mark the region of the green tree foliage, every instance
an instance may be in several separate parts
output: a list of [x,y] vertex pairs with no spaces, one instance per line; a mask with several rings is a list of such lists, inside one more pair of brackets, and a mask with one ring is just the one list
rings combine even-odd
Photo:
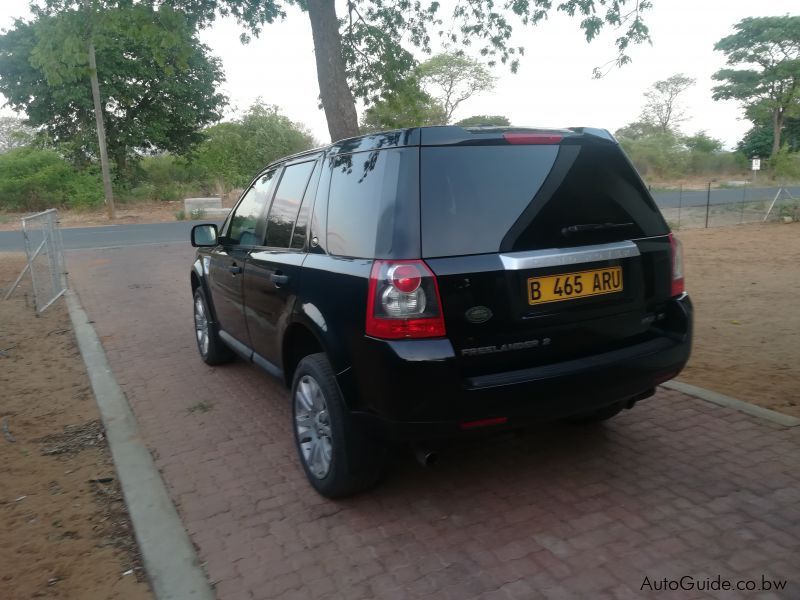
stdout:
[[615,132],[615,136],[620,139],[636,140],[663,133],[657,126],[649,122],[639,120],[628,124],[619,129]]
[[0,154],[0,210],[37,211],[55,207],[83,208],[102,204],[103,190],[99,173],[94,169],[78,170],[54,151],[31,148],[19,148]]
[[90,35],[95,43],[109,154],[116,164],[120,175],[135,152],[184,152],[202,140],[200,128],[219,119],[225,98],[216,91],[223,78],[220,62],[208,55],[208,48],[198,41],[191,21],[183,14],[164,6],[154,9],[144,4],[131,5],[126,1],[123,7],[98,11],[95,15],[76,9],[67,9],[50,16],[41,14],[32,22],[17,20],[11,30],[0,36],[0,90],[13,109],[26,112],[30,125],[43,128],[53,142],[60,145],[78,162],[88,162],[98,155],[92,99],[88,76],[87,41]]
[[696,80],[681,74],[676,74],[664,80],[656,81],[645,94],[646,102],[640,120],[655,127],[663,134],[670,132],[677,132],[679,124],[686,119],[684,111],[679,99],[681,94],[695,84]]
[[311,134],[303,126],[293,122],[275,107],[257,102],[240,118],[232,122],[219,123],[206,129],[203,133],[205,139],[190,162],[207,184],[218,184],[226,190],[247,185],[255,174],[268,163],[278,158],[314,147],[316,143]]
[[690,150],[696,152],[709,154],[722,151],[723,147],[722,141],[711,137],[704,131],[700,131],[691,136],[684,137],[683,140],[684,145]]
[[[766,158],[770,155],[774,139],[772,123],[767,119],[756,122],[752,128],[747,132],[737,146],[738,150],[748,157],[758,156]],[[787,117],[781,134],[782,146],[786,148],[791,152],[800,152],[800,117]]]
[[510,126],[511,124],[510,120],[506,117],[501,115],[474,115],[456,122],[455,125],[463,127],[495,126]]
[[772,124],[773,140],[769,156],[774,156],[781,148],[781,135],[786,118],[800,114],[800,16],[786,16],[775,17],[745,18],[734,27],[736,32],[716,42],[715,49],[725,54],[727,63],[731,68],[720,69],[712,78],[722,83],[715,87],[713,96],[715,100],[734,99],[744,104],[746,114],[752,121],[760,120],[764,114],[768,114]]
[[770,160],[770,168],[773,175],[780,180],[785,181],[800,181],[800,155],[796,152],[790,152],[788,148],[784,145]]
[[14,149],[33,145],[36,133],[34,129],[24,124],[22,119],[15,117],[0,117],[0,153]]
[[[593,40],[606,26],[617,32],[615,43],[618,53],[614,63],[621,65],[629,62],[628,51],[630,44],[649,40],[649,33],[641,15],[652,6],[651,0],[517,0],[499,4],[492,0],[458,0],[452,6],[452,12],[447,16],[439,0],[398,0],[388,3],[383,0],[348,0],[343,15],[337,15],[335,3],[329,0],[143,0],[148,5],[167,5],[186,10],[199,25],[207,24],[219,15],[231,15],[248,28],[249,34],[258,35],[266,25],[285,18],[287,5],[295,5],[307,12],[311,23],[322,105],[325,111],[332,140],[357,135],[359,126],[353,97],[375,103],[411,75],[417,63],[409,49],[416,48],[429,53],[432,37],[457,47],[472,46],[490,67],[498,60],[516,71],[523,49],[512,44],[512,34],[515,26],[538,24],[555,10],[576,18],[588,41]],[[76,6],[80,0],[36,0],[50,11]],[[132,0],[95,0],[104,5],[128,5]]]
[[460,104],[476,94],[491,90],[494,86],[495,79],[483,64],[469,57],[453,53],[445,53],[436,55],[419,65],[416,71],[423,89],[444,108],[444,124],[450,124],[453,114]]
[[384,98],[368,107],[364,112],[361,124],[361,130],[367,132],[430,125],[440,125],[445,124],[445,110],[436,100],[420,88],[418,80],[412,77],[407,80],[394,91],[385,94]]

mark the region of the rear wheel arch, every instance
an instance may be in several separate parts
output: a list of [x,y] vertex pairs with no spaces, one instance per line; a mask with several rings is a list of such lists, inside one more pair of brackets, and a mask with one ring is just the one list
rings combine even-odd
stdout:
[[294,322],[289,325],[284,334],[282,349],[282,358],[284,378],[287,386],[291,386],[296,368],[303,358],[312,354],[321,353],[327,353],[325,347],[317,335],[306,325],[300,322]]

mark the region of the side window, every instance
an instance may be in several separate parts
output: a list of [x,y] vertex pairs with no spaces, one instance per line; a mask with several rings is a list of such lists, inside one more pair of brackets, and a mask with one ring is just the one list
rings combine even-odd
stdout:
[[399,148],[335,156],[330,159],[332,168],[327,217],[327,251],[333,255],[357,258],[390,258],[410,256],[419,251],[419,184],[418,173],[419,157],[418,148]]
[[319,174],[323,161],[318,161],[305,192],[303,200],[300,207],[291,240],[290,247],[294,249],[301,249],[304,247],[310,214],[317,188],[317,183],[319,179]]
[[303,196],[316,161],[309,161],[292,165],[285,168],[272,203],[267,221],[267,227],[265,245],[269,247],[288,248],[290,244],[292,233]]
[[[332,172],[331,161],[325,158],[321,160],[322,172],[317,188],[316,199],[313,203],[313,207],[310,219],[310,225],[311,229],[310,234],[311,243],[309,249],[310,252],[315,253],[326,254],[327,248],[327,225],[328,197]],[[313,242],[316,237],[316,246]]]
[[258,229],[259,221],[268,201],[272,183],[276,170],[271,170],[258,179],[251,187],[234,211],[231,220],[227,236],[229,243],[239,245],[257,245],[259,240]]

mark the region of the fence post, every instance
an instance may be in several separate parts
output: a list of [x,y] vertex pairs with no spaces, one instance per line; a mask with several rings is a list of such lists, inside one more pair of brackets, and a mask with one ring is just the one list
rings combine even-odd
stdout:
[[708,228],[709,220],[710,203],[711,191],[711,183],[709,180],[707,187],[707,200],[706,209],[705,224],[705,228]]
[[743,222],[744,211],[746,199],[746,194],[747,190],[748,182],[749,181],[745,180],[743,188],[743,193],[741,206],[740,217],[740,224],[744,223]]
[[680,229],[681,223],[682,196],[683,188],[682,182],[680,185],[679,192],[679,196],[678,217],[678,229]]

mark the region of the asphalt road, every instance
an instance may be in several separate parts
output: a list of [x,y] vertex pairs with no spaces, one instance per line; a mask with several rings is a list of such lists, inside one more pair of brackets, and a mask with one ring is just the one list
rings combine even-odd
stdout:
[[[78,228],[63,228],[62,233],[65,250],[92,249],[189,241],[191,227],[196,223],[189,221],[172,222],[148,224],[125,224],[109,226]],[[778,191],[776,187],[765,187],[761,188],[737,188],[715,189],[711,190],[711,201],[713,205],[759,200],[772,200]],[[705,206],[708,194],[704,191],[669,191],[652,193],[660,208],[674,208],[679,206]],[[24,240],[19,230],[10,232],[0,232],[0,251],[24,251]],[[793,197],[800,198],[800,186],[792,186],[785,188]]]
[[[187,222],[178,221],[174,222],[147,224],[125,224],[108,226],[77,228],[62,228],[63,247],[68,250],[79,249],[99,249],[112,247],[145,245],[185,241],[188,245],[191,229],[195,222]],[[24,240],[21,231],[6,231],[0,233],[0,251],[24,251]]]
[[[776,187],[760,187],[754,188],[748,187],[739,187],[712,189],[710,201],[711,205],[728,204],[736,204],[744,201],[748,202],[766,200],[771,201],[776,195],[780,188]],[[692,190],[690,191],[655,191],[651,193],[660,208],[672,208],[694,206],[705,206],[707,201],[707,190]],[[786,191],[796,199],[800,198],[800,186],[786,186]],[[783,194],[780,198],[789,198]]]

